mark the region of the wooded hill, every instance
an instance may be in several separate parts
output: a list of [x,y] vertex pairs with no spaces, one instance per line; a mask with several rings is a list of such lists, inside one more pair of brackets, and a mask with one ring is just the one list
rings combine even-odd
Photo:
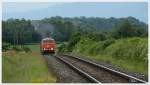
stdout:
[[[91,17],[78,17],[70,18],[57,16],[55,17],[47,18],[40,20],[34,20],[16,19],[9,19],[5,21],[2,21],[2,38],[3,42],[7,42],[13,44],[18,44],[35,43],[40,41],[42,37],[45,38],[47,33],[51,32],[51,35],[56,41],[61,42],[68,41],[74,33],[79,32],[82,34],[88,34],[92,36],[92,35],[98,38],[100,37],[98,36],[108,37],[112,36],[115,38],[124,37],[141,36],[139,37],[146,36],[147,36],[147,29],[148,25],[146,23],[142,22],[137,19],[133,17],[121,18],[109,18]],[[122,27],[119,26],[122,25]]]
[[[146,23],[142,22],[137,19],[133,17],[121,18],[109,18],[91,17],[81,17],[69,18],[65,18],[59,16],[48,18],[46,18],[41,20],[33,21],[31,21],[35,23],[33,24],[40,33],[46,30],[48,32],[50,31],[52,35],[55,39],[56,41],[60,41],[60,42],[64,41],[68,41],[71,35],[77,31],[79,31],[83,33],[81,34],[86,34],[87,32],[89,33],[93,32],[102,33],[107,33],[113,30],[117,30],[117,29],[121,24],[126,22],[127,26],[129,24],[130,26],[128,30],[128,27],[124,27],[124,31],[125,30],[129,32],[130,31],[133,37],[134,36],[141,36],[143,33],[143,36],[147,34],[147,29],[148,25]],[[49,29],[47,29],[47,27],[49,24]],[[123,30],[122,28],[121,30]],[[117,36],[119,36],[118,34]],[[46,33],[45,34],[46,36]]]

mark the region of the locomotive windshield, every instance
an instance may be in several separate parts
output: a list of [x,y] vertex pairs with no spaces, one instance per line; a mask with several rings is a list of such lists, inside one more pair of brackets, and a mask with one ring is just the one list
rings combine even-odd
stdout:
[[54,40],[43,40],[43,43],[54,43]]

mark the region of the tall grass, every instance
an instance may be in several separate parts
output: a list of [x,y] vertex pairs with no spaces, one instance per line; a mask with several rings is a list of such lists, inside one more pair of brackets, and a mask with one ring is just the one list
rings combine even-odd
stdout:
[[36,82],[40,83],[45,82],[56,82],[56,78],[53,74],[52,75],[49,71],[46,65],[45,61],[40,54],[39,50],[39,46],[37,45],[31,45],[29,46],[32,51],[32,52],[27,53],[21,52],[11,51],[3,52],[2,57],[2,82],[9,83],[13,83],[17,82],[24,83],[30,83],[35,82],[36,84]]
[[96,59],[94,60],[102,61],[113,64],[120,67],[121,69],[125,69],[130,71],[144,73],[144,74],[148,74],[148,55],[147,57],[148,51],[148,39],[146,38],[141,38],[136,37],[132,38],[127,38],[116,40],[111,39],[109,40],[101,41],[97,42],[92,40],[88,38],[85,38],[81,39],[79,43],[77,43],[73,51],[74,53],[81,54],[91,59]]

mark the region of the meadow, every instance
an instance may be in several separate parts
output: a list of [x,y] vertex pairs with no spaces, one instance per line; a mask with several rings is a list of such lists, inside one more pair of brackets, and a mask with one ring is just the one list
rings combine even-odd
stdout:
[[40,53],[39,46],[40,45],[27,45],[31,50],[32,51],[27,53],[25,52],[18,52],[11,50],[12,51],[7,51],[2,53],[2,82],[5,83],[43,83],[41,82],[48,83],[52,83],[56,82],[56,78],[55,75],[54,75],[49,71],[46,63],[44,59]]

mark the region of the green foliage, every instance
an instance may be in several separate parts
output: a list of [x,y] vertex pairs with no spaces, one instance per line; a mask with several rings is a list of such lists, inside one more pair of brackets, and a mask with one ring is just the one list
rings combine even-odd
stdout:
[[110,45],[116,41],[113,39],[111,39],[103,41],[100,41],[96,42],[98,41],[93,41],[93,39],[86,37],[82,37],[78,43],[76,45],[74,49],[74,51],[81,53],[90,54],[94,55],[98,54],[102,53],[100,54],[104,53],[105,48],[109,46]]
[[[56,41],[67,42],[71,39],[74,38],[70,36],[75,33],[76,33],[76,31],[80,30],[80,33],[83,35],[93,39],[95,41],[100,41],[106,40],[109,36],[109,38],[113,38],[111,37],[118,39],[118,38],[131,37],[143,37],[147,36],[148,32],[148,25],[142,22],[141,22],[137,19],[133,17],[121,18],[111,18],[105,19],[107,18],[91,17],[81,17],[69,18],[65,17],[65,18],[59,16],[55,16],[57,17],[46,18],[42,20],[41,21],[41,22],[50,24],[54,26],[54,31],[52,36],[54,37]],[[113,28],[114,31],[112,33],[110,32]]]
[[49,71],[46,64],[44,59],[40,54],[39,50],[39,45],[30,45],[30,46],[28,45],[29,48],[31,48],[32,52],[28,53],[24,53],[18,52],[17,53],[12,51],[12,52],[10,51],[6,53],[3,53],[2,56],[2,82],[5,83],[55,83],[56,81],[56,76],[53,75],[52,72]]
[[115,40],[113,39],[102,41],[97,42],[92,40],[93,39],[87,38],[81,38],[80,42],[76,44],[76,45],[73,51],[79,53],[94,55],[102,54],[105,55],[103,54],[110,56],[111,56],[117,59],[129,59],[135,61],[143,62],[147,62],[148,45],[147,42],[148,42],[146,38],[131,38]]
[[30,43],[39,42],[39,41],[41,38],[40,33],[39,35],[31,24],[31,21],[30,20],[20,19],[9,19],[7,20],[2,22],[2,36],[3,36],[2,38],[3,42],[8,42],[14,45],[23,44]]
[[73,23],[69,21],[61,20],[61,18],[59,17],[55,17],[55,20],[52,16],[52,18],[47,20],[48,19],[42,21],[48,23],[49,23],[53,25],[55,28],[53,32],[52,38],[53,36],[55,40],[58,41],[62,42],[67,41],[69,40],[72,33],[74,29],[74,27]]
[[30,48],[26,46],[22,46],[22,48],[27,54],[27,52],[31,52]]
[[[52,37],[57,41],[61,42],[65,42],[70,40],[71,39],[73,38],[70,36],[77,32],[75,31],[82,30],[80,33],[83,35],[93,39],[94,41],[105,40],[107,39],[107,36],[117,38],[129,37],[133,37],[137,36],[144,37],[148,35],[147,29],[148,25],[144,23],[133,17],[121,18],[111,18],[105,19],[107,18],[91,17],[81,17],[69,18],[65,17],[65,18],[59,16],[48,18],[47,18],[40,20],[35,20],[39,23],[44,24],[48,24],[46,27],[50,29],[53,28],[55,28],[46,32],[51,32]],[[31,23],[36,22],[34,21],[22,19],[9,19],[5,21],[2,21],[2,40],[6,42],[8,42],[12,44],[22,44],[39,42],[41,40],[42,30],[44,33],[45,31],[41,29],[38,29],[36,25],[36,31]],[[108,35],[112,33],[108,32],[113,29],[114,27],[114,32],[113,30],[112,35]],[[103,31],[107,32],[107,34],[103,32],[101,31]],[[41,34],[39,34],[39,30],[41,33]],[[42,28],[40,25],[39,28]]]
[[117,42],[111,45],[107,48],[106,49],[107,54],[114,57],[114,58],[119,59],[128,59],[139,62],[145,62],[149,61],[147,59],[148,55],[147,57],[148,49],[148,40],[145,38],[131,38],[127,39],[123,39],[117,40],[115,41]]
[[102,31],[91,31],[89,32],[85,33],[87,34],[82,34],[85,36],[93,40],[94,41],[102,41],[107,39],[106,36],[106,34]]
[[127,21],[129,20],[123,20],[125,21],[121,22],[116,26],[114,26],[114,28],[112,30],[111,36],[114,38],[118,39],[121,38],[134,37],[138,37],[145,36],[147,33],[146,29],[145,29],[142,27],[138,25],[132,25],[131,22]]
[[12,47],[10,43],[3,42],[2,45],[2,51],[6,51],[11,49],[11,47]]
[[[119,40],[109,39],[104,41],[100,41],[98,42],[86,37],[82,37],[79,42],[78,42],[73,50],[73,53],[81,54],[87,56],[92,56],[87,58],[89,58],[98,60],[108,62],[114,64],[118,66],[123,66],[121,67],[127,69],[132,70],[138,72],[143,72],[141,73],[147,74],[147,70],[148,58],[147,54],[148,52],[148,39],[146,38],[141,38],[137,37],[131,38],[117,39]],[[142,66],[141,65],[145,66],[140,69],[139,68],[138,66]],[[129,65],[131,66],[128,66]]]
[[79,32],[77,32],[73,34],[72,35],[68,43],[67,48],[69,52],[73,52],[72,51],[76,44],[80,41],[81,33]]
[[13,51],[11,50],[18,52],[27,52],[25,53],[30,52],[31,52],[30,48],[26,46],[16,45],[12,46],[12,45],[8,48],[7,52],[9,49],[9,51]]
[[[86,17],[64,18],[59,16],[55,16],[57,17],[46,18],[42,20],[37,20],[41,23],[45,23],[49,24],[54,28],[52,32],[52,36],[56,41],[60,45],[57,45],[58,52],[72,52],[85,55],[91,56],[93,57],[87,57],[89,58],[98,60],[103,61],[117,65],[121,67],[140,72],[147,73],[148,57],[147,58],[148,48],[148,41],[146,37],[148,36],[148,25],[142,22],[141,22],[133,17],[121,18],[111,18],[105,19],[107,18],[91,17],[88,18]],[[34,28],[31,23],[33,21],[23,19],[19,20],[20,19],[9,19],[5,21],[2,21],[2,38],[3,42],[9,42],[7,43],[3,43],[2,46],[2,50],[4,51],[11,50],[11,49],[16,51],[20,53],[24,51],[28,54],[34,51],[40,53],[40,51],[37,47],[39,46],[33,47],[31,46],[29,47],[25,45],[23,46],[17,45],[19,44],[38,43],[41,39],[41,35]],[[144,66],[140,68],[139,67],[139,66]],[[8,69],[12,69],[11,67]],[[49,33],[49,31],[46,32]]]
[[57,48],[58,48],[58,52],[68,52],[67,48],[67,44],[65,43],[60,44]]
[[113,33],[115,38],[121,38],[128,37],[132,37],[133,35],[133,31],[134,31],[131,27],[131,25],[127,20],[123,22],[120,26],[115,29],[114,33]]
[[27,53],[27,52],[31,52],[30,48],[26,46],[22,45],[24,46],[18,45],[12,45],[9,43],[3,43],[2,46],[2,51],[8,51],[13,50],[17,52],[19,52],[23,51]]
[[[72,52],[73,48],[75,47],[78,42],[80,42],[85,45],[84,43],[86,43],[86,41],[88,41],[87,43],[88,43],[90,44],[92,43],[89,43],[89,38],[91,41],[95,41],[95,42],[103,40],[107,39],[106,38],[105,36],[99,36],[103,33],[96,33],[96,31],[94,35],[94,32],[90,33],[91,32],[87,32],[84,34],[82,34],[82,32],[78,30],[72,34],[70,39],[67,44],[63,44],[58,48],[60,52],[61,50],[62,52],[62,49],[66,51],[64,52]],[[81,42],[80,40],[81,38]]]
[[109,39],[107,40],[106,40],[101,43],[102,45],[103,50],[107,47],[115,42],[115,40],[113,39]]
[[13,46],[12,49],[13,50],[18,52],[23,51],[22,47],[20,46]]
[[[97,18],[92,17],[88,18],[86,17],[66,18],[65,18],[57,16],[55,17],[47,18],[42,20],[42,22],[51,24],[55,27],[54,30],[54,35],[53,35],[56,40],[60,42],[58,48],[58,52],[73,52],[90,56],[95,56],[91,58],[100,60],[115,64],[121,65],[122,67],[127,68],[134,70],[134,68],[139,71],[141,72],[142,70],[142,72],[148,67],[146,67],[148,59],[147,58],[147,39],[144,37],[147,37],[148,33],[148,28],[147,30],[148,25],[142,22],[141,22],[133,17],[121,18],[115,19],[117,18],[107,18],[109,19],[95,17]],[[139,66],[143,65],[146,66],[141,69],[137,69],[139,68],[133,66],[136,64],[140,65]],[[129,67],[126,63],[130,62],[129,61],[134,63],[133,65]],[[66,43],[60,43],[62,42],[68,42]]]
[[[86,52],[89,48],[89,46],[87,45],[91,44],[92,39],[91,41],[89,38],[83,37],[82,37],[79,42],[79,43],[76,44],[75,48],[81,48],[79,49],[75,49],[75,51],[80,53],[81,51],[81,53]],[[79,47],[82,46],[82,48]],[[87,48],[87,46],[88,46],[88,47]]]

